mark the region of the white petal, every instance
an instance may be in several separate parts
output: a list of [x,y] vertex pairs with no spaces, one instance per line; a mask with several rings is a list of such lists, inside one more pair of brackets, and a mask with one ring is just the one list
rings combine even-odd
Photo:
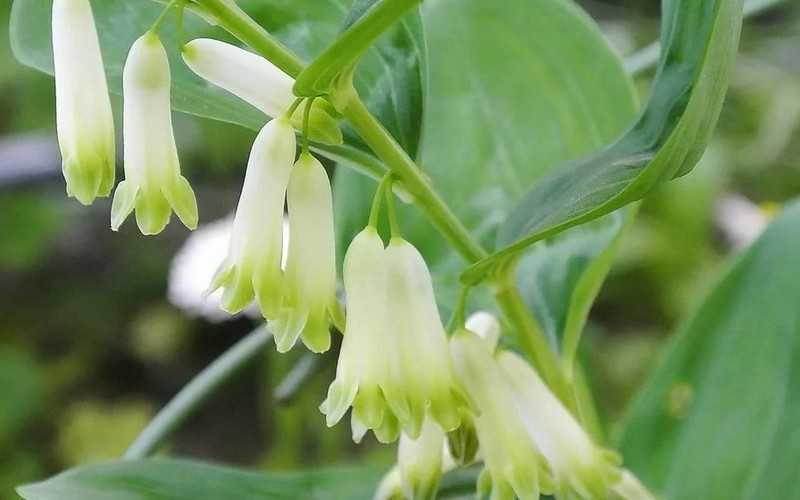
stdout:
[[400,471],[402,488],[406,498],[423,499],[435,499],[442,470],[442,452],[445,436],[444,432],[432,419],[426,419],[420,435],[417,439],[412,439],[404,434],[400,437],[398,452],[398,463]]
[[503,352],[498,355],[498,363],[502,369],[506,382],[512,387],[515,405],[528,433],[547,460],[555,478],[562,488],[569,488],[585,496],[607,495],[609,485],[618,478],[619,474],[608,454],[594,445],[590,437],[561,402],[549,389],[530,365],[519,356],[510,352]]
[[289,214],[289,225],[292,242],[289,247],[285,278],[285,307],[288,315],[308,318],[304,325],[299,325],[303,330],[303,338],[308,348],[315,352],[325,352],[330,346],[328,311],[335,299],[336,276],[335,243],[331,187],[323,165],[309,154],[303,154],[292,169],[287,195]]
[[107,196],[114,183],[115,148],[114,123],[96,28],[89,0],[53,0],[52,31],[56,91],[57,130],[69,195],[77,197],[82,203],[88,204],[97,196]]
[[136,219],[143,234],[155,234],[160,232],[168,222],[173,209],[177,211],[183,223],[192,230],[197,224],[197,207],[194,194],[186,180],[182,178],[172,124],[170,95],[171,83],[170,67],[164,46],[155,34],[148,32],[133,43],[127,58],[123,74],[124,116],[124,165],[126,182],[138,187],[136,206]]
[[[368,227],[354,238],[345,257],[343,277],[347,301],[347,316],[343,342],[338,361],[336,379],[331,385],[323,410],[327,416],[329,425],[335,424],[353,401],[354,391],[358,391],[356,404],[360,400],[368,417],[382,411],[379,388],[386,382],[387,364],[390,357],[387,347],[386,322],[386,272],[384,244],[374,229]],[[361,418],[362,423],[373,429],[378,426]]]
[[295,100],[292,90],[294,80],[266,59],[234,45],[211,39],[196,39],[184,45],[183,54],[184,61],[196,74],[208,81],[228,91],[252,105],[271,117],[278,117],[284,114]]
[[478,311],[470,316],[466,321],[466,329],[477,334],[486,341],[492,350],[496,348],[500,337],[501,331],[500,323],[494,315],[484,311]]
[[393,238],[386,250],[388,277],[388,319],[389,335],[398,346],[393,356],[399,359],[400,367],[398,384],[405,388],[405,395],[411,406],[411,423],[414,433],[423,420],[428,407],[445,430],[450,431],[457,427],[459,420],[457,403],[452,394],[453,381],[446,336],[436,304],[431,277],[423,258],[414,246],[399,238]]
[[455,370],[460,383],[479,413],[475,416],[474,421],[480,444],[480,450],[491,479],[493,496],[506,494],[512,491],[520,498],[538,498],[540,487],[544,487],[548,479],[542,474],[543,466],[542,458],[533,442],[526,437],[526,431],[514,408],[512,393],[486,343],[471,331],[463,330],[451,336],[450,345]]

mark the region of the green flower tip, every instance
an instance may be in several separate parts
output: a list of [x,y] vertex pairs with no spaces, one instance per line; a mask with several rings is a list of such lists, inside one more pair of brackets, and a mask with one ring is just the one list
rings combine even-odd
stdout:
[[111,219],[111,229],[116,232],[134,210],[138,227],[143,235],[156,235],[162,232],[170,220],[172,211],[174,211],[183,224],[192,231],[197,228],[199,216],[195,195],[187,180],[181,176],[171,186],[158,189],[143,189],[128,179],[119,184],[115,192],[112,204]]

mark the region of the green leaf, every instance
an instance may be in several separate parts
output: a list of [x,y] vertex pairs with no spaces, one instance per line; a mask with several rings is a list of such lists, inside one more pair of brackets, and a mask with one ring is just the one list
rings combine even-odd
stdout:
[[[617,57],[590,18],[571,1],[561,0],[487,2],[482,0],[440,0],[424,3],[422,8],[428,52],[424,70],[427,75],[422,143],[418,156],[421,167],[457,215],[486,244],[494,241],[498,227],[525,193],[526,188],[563,163],[590,153],[618,136],[635,116],[636,105],[630,81]],[[419,248],[434,271],[440,303],[447,309],[454,303],[457,293],[457,278],[464,264],[436,231],[415,209],[401,206],[403,234]],[[336,175],[337,223],[340,255],[354,234],[365,226],[374,184],[341,170]],[[478,299],[476,305],[487,306],[488,300]]]
[[294,89],[296,95],[306,97],[332,94],[336,90],[339,77],[350,73],[354,67],[358,65],[362,57],[384,33],[391,29],[405,14],[413,9],[422,0],[379,0],[370,5],[364,2],[357,3],[349,12],[342,31],[296,78]]
[[716,123],[724,98],[738,43],[742,19],[742,0],[669,0],[664,3],[662,33],[663,55],[650,100],[633,127],[612,145],[587,158],[567,165],[538,183],[514,209],[504,222],[497,239],[498,252],[472,267],[463,278],[469,282],[479,280],[494,267],[515,256],[532,244],[566,229],[599,217],[641,198],[659,184],[689,172],[700,158]]
[[[356,76],[356,85],[387,126],[404,145],[415,147],[418,140],[421,109],[420,70],[420,47],[424,46],[418,16],[410,15],[366,54]],[[319,53],[338,33],[350,2],[333,0],[305,0],[288,3],[278,0],[244,0],[239,5],[289,46],[307,59]],[[174,23],[166,21],[159,32],[169,54],[173,80],[172,99],[175,110],[203,117],[241,125],[256,130],[261,129],[267,118],[262,113],[224,90],[209,85],[191,72],[180,59]],[[147,30],[164,7],[155,1],[122,2],[115,0],[92,0],[110,91],[120,96],[122,71],[128,51],[134,40]],[[14,54],[21,63],[49,74],[53,73],[50,25],[52,0],[15,0],[12,8],[11,25],[11,43]],[[318,146],[322,153],[333,159],[375,174],[377,160],[350,133],[347,145],[338,147]],[[199,37],[212,37],[232,42],[230,36],[194,15],[186,15],[185,34],[187,40]]]
[[646,385],[632,408],[620,442],[628,466],[651,487],[669,500],[790,499],[800,498],[796,485],[800,444],[797,425],[800,420],[800,286],[796,271],[800,266],[800,203],[795,202],[776,220],[753,246],[733,263],[732,268],[691,319],[682,327],[665,359]]
[[[343,500],[372,500],[382,473],[379,469],[365,467],[343,467],[322,469],[314,471],[282,472],[253,472],[192,461],[171,459],[121,461],[98,465],[84,466],[69,470],[45,481],[18,488],[18,493],[26,500],[215,500],[228,499]],[[456,498],[474,491],[476,469],[466,469],[447,474],[442,481],[438,498]]]
[[20,487],[17,492],[26,500],[207,500],[260,498],[269,499],[307,499],[311,500],[336,499],[370,499],[381,474],[376,469],[354,468],[337,468],[298,473],[253,472],[183,460],[154,459],[137,461],[124,461],[80,467],[65,472],[45,481]]
[[574,365],[579,340],[586,323],[592,305],[611,267],[625,228],[635,218],[636,210],[628,209],[619,211],[587,224],[569,230],[534,247],[520,262],[517,268],[517,279],[527,304],[539,320],[554,349],[560,350],[568,370]]
[[366,12],[376,4],[380,0],[354,0],[349,12],[342,26],[342,31],[346,30],[362,17],[363,17]]

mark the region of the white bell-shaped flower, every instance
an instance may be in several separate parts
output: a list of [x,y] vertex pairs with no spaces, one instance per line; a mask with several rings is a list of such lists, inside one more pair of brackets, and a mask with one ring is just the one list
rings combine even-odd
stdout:
[[308,153],[302,153],[292,169],[287,194],[290,238],[284,283],[283,303],[277,319],[270,323],[279,352],[285,352],[292,348],[299,335],[310,350],[317,353],[327,351],[330,346],[330,317],[338,311],[335,293],[336,280],[335,244],[331,186],[326,172],[321,163]]
[[417,500],[432,500],[436,499],[439,483],[443,469],[443,456],[445,452],[445,433],[437,423],[428,417],[424,422],[420,435],[414,440],[404,433],[400,436],[398,451],[398,466],[400,473],[400,484],[405,498]]
[[285,195],[295,155],[296,142],[294,130],[286,119],[278,118],[267,123],[255,139],[247,166],[244,183],[235,215],[228,255],[220,265],[209,288],[208,293],[223,287],[222,308],[235,315],[257,298],[262,314],[267,318],[273,319],[277,317],[282,299],[282,274],[283,218]]
[[480,477],[478,486],[480,495],[487,494],[490,489],[492,500],[511,500],[517,497],[523,500],[539,500],[540,493],[552,491],[545,461],[532,441],[527,437],[525,427],[515,411],[513,397],[510,388],[493,356],[488,343],[473,332],[463,329],[458,331],[451,337],[450,348],[457,377],[476,411],[474,422],[480,444],[480,453],[484,460],[485,468]]
[[577,498],[588,500],[608,497],[611,486],[620,480],[621,473],[618,467],[620,460],[616,453],[600,448],[593,443],[590,437],[556,396],[549,389],[530,365],[515,353],[501,352],[497,358],[507,383],[511,387],[515,406],[528,434],[548,461],[555,483],[556,494],[564,498]]
[[655,500],[656,497],[639,481],[637,477],[627,470],[623,470],[621,474],[621,478],[612,486],[613,498],[624,500]]
[[[455,462],[463,466],[473,463],[478,452],[479,442],[474,422],[474,415],[466,408],[461,414],[461,423],[458,429],[447,434],[449,452]],[[479,311],[470,315],[465,324],[467,330],[476,334],[483,339],[491,351],[495,349],[501,333],[501,327],[495,316],[485,311]]]
[[57,132],[62,158],[62,169],[66,182],[67,194],[85,205],[91,204],[97,196],[107,196],[113,187],[115,175],[115,140],[114,123],[101,52],[91,6],[89,0],[54,0],[52,8],[52,32],[56,95]]
[[398,463],[385,474],[378,487],[374,496],[374,500],[401,500],[408,499],[417,500],[432,499],[436,498],[439,482],[443,474],[455,468],[456,463],[446,442],[445,433],[435,421],[427,417],[419,437],[415,440],[404,433],[401,434],[398,447]]
[[400,427],[396,425],[397,420],[387,405],[384,395],[392,364],[393,353],[390,347],[386,328],[387,314],[387,281],[386,258],[383,242],[374,227],[367,227],[354,238],[345,256],[343,274],[344,285],[347,298],[347,314],[345,330],[337,368],[336,378],[329,388],[327,397],[320,407],[326,418],[328,426],[333,426],[342,418],[349,407],[353,407],[352,420],[354,439],[358,440],[367,429],[374,429],[379,440],[389,442],[398,437]]
[[450,360],[446,335],[437,307],[430,273],[422,256],[414,246],[399,237],[393,237],[386,249],[387,287],[387,327],[397,369],[391,372],[394,376],[384,388],[387,401],[408,434],[414,439],[418,436],[427,413],[447,432],[457,429],[460,422],[460,409],[466,405],[456,385]]
[[402,487],[400,471],[399,467],[395,465],[384,475],[379,484],[373,497],[373,500],[405,500],[405,498]]
[[135,208],[138,226],[143,234],[158,234],[167,225],[173,210],[184,224],[191,229],[197,228],[198,212],[194,192],[186,179],[181,175],[172,122],[170,97],[171,79],[169,63],[165,49],[158,37],[153,32],[148,32],[133,43],[123,73],[124,121],[124,167],[126,179],[118,185],[114,195],[111,218],[112,229],[117,230]]
[[[228,91],[261,111],[270,117],[279,117],[286,113],[296,99],[292,90],[295,80],[264,58],[237,46],[213,39],[200,38],[187,43],[183,48],[183,59],[192,71],[205,80]],[[341,131],[330,109],[321,98],[313,102],[309,122],[309,134],[311,139],[330,144],[339,144],[343,141]],[[292,123],[299,131],[303,126],[304,107],[299,107],[292,116]]]

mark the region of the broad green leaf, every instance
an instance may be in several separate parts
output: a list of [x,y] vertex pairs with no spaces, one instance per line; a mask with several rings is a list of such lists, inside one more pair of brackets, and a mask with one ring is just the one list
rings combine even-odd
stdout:
[[796,278],[800,263],[800,203],[795,202],[776,220],[753,246],[734,262],[731,269],[695,314],[680,330],[665,359],[646,385],[632,408],[621,441],[621,448],[629,467],[666,500],[799,499],[800,491],[796,486],[800,448],[800,346],[800,281]]
[[479,280],[495,266],[516,256],[531,244],[571,227],[599,217],[641,198],[659,184],[690,171],[702,155],[719,115],[737,48],[742,20],[742,0],[666,0],[663,7],[662,42],[664,50],[650,100],[634,125],[612,145],[588,157],[557,170],[535,186],[514,209],[503,223],[497,239],[498,252],[474,266],[463,276],[466,281]]
[[[560,0],[487,2],[482,0],[440,0],[422,4],[427,49],[427,78],[422,142],[418,158],[424,172],[459,217],[486,244],[494,241],[497,229],[531,185],[564,162],[589,153],[614,139],[634,117],[636,106],[630,82],[620,62],[590,18],[570,0]],[[457,292],[457,277],[465,265],[436,231],[413,208],[403,207],[401,224],[405,235],[422,251],[435,274],[440,302],[446,309],[452,306]],[[354,234],[365,225],[374,183],[341,170],[336,177],[337,218],[341,253]],[[571,291],[561,290],[558,297],[571,296]]]
[[[419,66],[419,47],[423,46],[418,15],[409,15],[401,26],[391,32],[366,54],[356,76],[356,85],[390,130],[406,145],[415,146],[417,141],[421,101]],[[278,0],[240,1],[241,7],[307,60],[318,53],[338,34],[352,0],[307,0],[288,3]],[[258,130],[268,118],[241,100],[199,79],[183,63],[178,49],[174,23],[168,21],[161,28],[161,36],[169,54],[173,78],[172,99],[174,110],[241,125]],[[134,40],[147,30],[163,8],[162,4],[152,1],[121,2],[116,0],[92,0],[111,93],[121,94],[122,71],[127,53]],[[49,74],[53,72],[50,26],[51,0],[14,0],[11,22],[11,41],[15,57],[24,64]],[[348,144],[339,147],[319,146],[323,153],[335,160],[373,173],[377,162],[350,134]],[[187,15],[185,21],[185,38],[212,37],[233,41],[222,29],[212,27],[198,16]]]
[[311,500],[370,499],[382,473],[374,469],[354,468],[342,468],[292,473],[253,472],[183,460],[154,459],[137,461],[121,461],[72,469],[40,483],[20,487],[17,492],[26,500],[207,500],[260,498],[269,499],[307,499]]
[[351,26],[367,12],[371,8],[380,0],[354,0],[349,12],[342,26],[342,30],[345,30]]
[[560,352],[565,362],[565,366],[570,372],[574,362],[579,340],[593,303],[609,271],[620,242],[625,227],[635,216],[636,210],[627,209],[616,212],[578,228],[574,228],[536,246],[521,260],[517,268],[518,281],[526,302],[540,322],[554,349]]
[[[26,500],[220,500],[224,499],[317,500],[371,500],[382,474],[380,470],[367,467],[345,467],[293,472],[262,472],[248,471],[184,460],[166,459],[153,459],[136,461],[121,461],[75,468],[44,481],[18,488],[18,493]],[[453,498],[474,491],[475,470],[470,469],[447,474],[442,481],[438,498]]]

